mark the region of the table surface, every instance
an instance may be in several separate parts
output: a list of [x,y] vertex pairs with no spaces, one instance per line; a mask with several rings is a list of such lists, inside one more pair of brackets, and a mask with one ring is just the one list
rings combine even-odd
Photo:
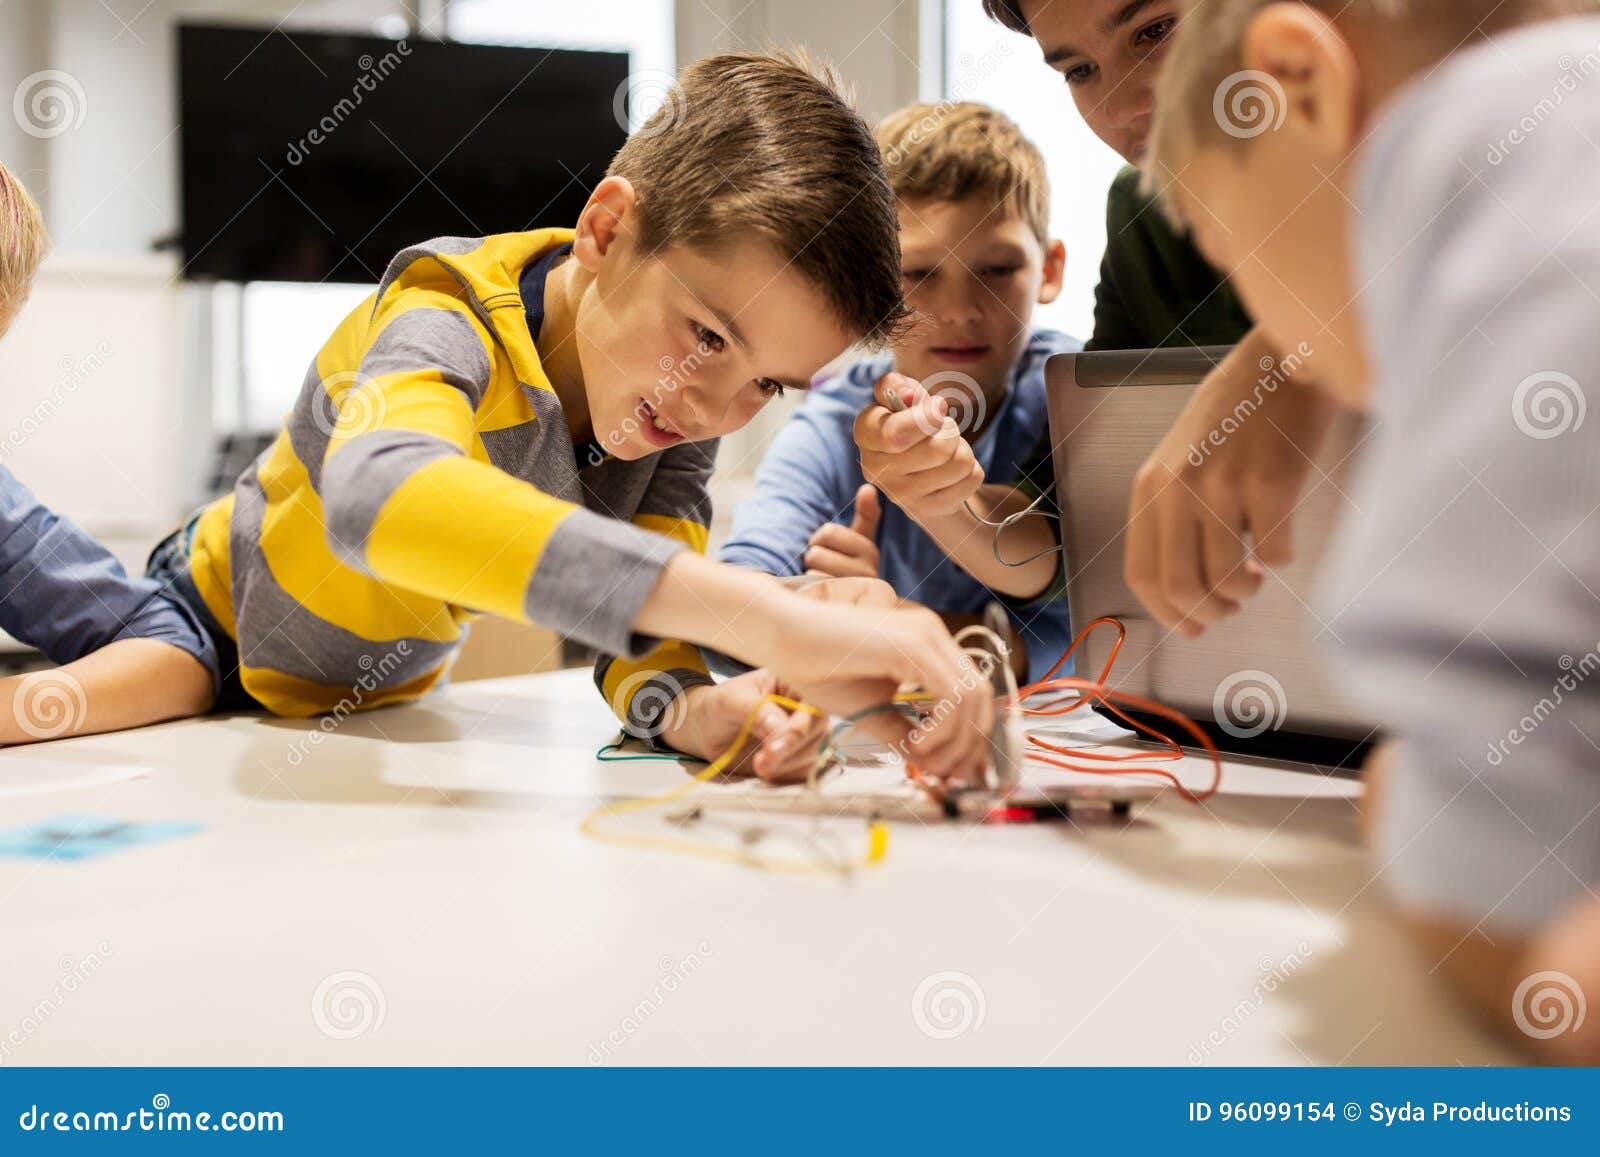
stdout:
[[[0,858],[0,920],[7,944],[0,976],[0,1063],[25,1064],[883,1064],[1484,1064],[1514,1059],[1452,1003],[1388,917],[1357,837],[1361,789],[1351,781],[1280,766],[1228,763],[1222,792],[1200,807],[1167,792],[1128,824],[895,826],[885,863],[847,876],[778,874],[663,852],[616,848],[583,837],[578,822],[599,800],[656,793],[684,780],[677,763],[597,763],[614,724],[583,670],[452,686],[418,704],[350,717],[335,726],[241,714],[0,752],[0,816],[6,829],[66,814],[203,824],[198,834],[79,861]],[[14,783],[32,759],[58,764],[63,789],[21,795]],[[838,846],[865,846],[861,820],[826,824]],[[658,813],[627,817],[628,830],[669,834],[676,830]],[[1186,760],[1184,781],[1200,785],[1209,767]],[[85,767],[147,766],[137,779]],[[1028,779],[1064,776],[1039,766]]]

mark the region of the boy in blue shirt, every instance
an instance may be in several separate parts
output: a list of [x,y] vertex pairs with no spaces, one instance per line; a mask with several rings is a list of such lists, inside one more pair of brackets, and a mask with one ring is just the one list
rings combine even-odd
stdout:
[[[987,604],[998,599],[1008,610],[1017,640],[1017,678],[1030,681],[1043,675],[1071,643],[1067,606],[1059,595],[1059,552],[1047,537],[1045,555],[1022,567],[1005,565],[1037,553],[1035,535],[944,534],[940,492],[971,474],[1012,484],[1047,423],[1043,369],[1050,354],[1079,349],[1082,344],[1057,332],[1030,329],[1031,308],[1054,300],[1060,291],[1066,253],[1048,234],[1049,188],[1042,155],[1009,119],[982,104],[912,105],[888,117],[876,132],[899,208],[904,291],[920,322],[892,356],[864,360],[817,384],[778,436],[757,471],[757,492],[736,510],[731,538],[719,558],[787,578],[805,573],[884,579],[902,596],[940,612],[953,629],[978,620]],[[876,390],[900,390],[909,409],[897,417],[931,457],[920,485],[898,486],[899,504],[882,497],[868,479],[877,473],[856,449],[855,426],[877,411]]]
[[[130,579],[109,551],[73,523],[49,510],[4,467],[0,467],[0,629],[38,650],[61,667],[0,679],[0,744],[13,744],[121,729],[202,712],[211,707],[219,677],[217,653],[193,614],[147,578]],[[0,165],[0,338],[24,304],[49,241],[36,203],[10,172]]]

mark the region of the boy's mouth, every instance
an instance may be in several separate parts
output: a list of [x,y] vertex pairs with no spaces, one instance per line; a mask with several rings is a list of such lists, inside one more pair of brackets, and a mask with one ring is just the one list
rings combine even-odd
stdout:
[[646,400],[641,398],[635,410],[635,415],[640,421],[640,427],[651,444],[658,447],[665,448],[686,440],[686,436],[675,426],[656,412],[655,408]]
[[966,345],[964,346],[944,346],[932,347],[930,351],[938,361],[955,364],[969,364],[980,360],[988,354],[991,347],[987,345]]

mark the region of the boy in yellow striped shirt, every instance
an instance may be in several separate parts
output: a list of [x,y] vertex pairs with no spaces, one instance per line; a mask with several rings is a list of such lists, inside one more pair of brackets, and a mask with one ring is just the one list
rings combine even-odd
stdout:
[[[874,584],[836,584],[800,593],[770,578],[704,559],[716,438],[744,426],[772,395],[807,387],[815,371],[856,343],[884,343],[904,326],[895,207],[872,136],[827,77],[795,57],[735,53],[693,64],[657,115],[623,146],[572,228],[430,241],[398,254],[374,294],[343,321],[316,357],[283,432],[226,497],[205,508],[152,555],[151,570],[193,605],[217,640],[227,673],[223,704],[253,702],[284,716],[342,712],[416,698],[444,678],[470,619],[483,612],[541,624],[598,647],[597,683],[631,732],[692,756],[715,757],[778,678],[822,707],[844,712],[888,701],[897,683],[914,682],[955,706],[914,734],[898,716],[877,716],[874,727],[930,772],[962,774],[983,763],[993,704],[932,612],[897,606]],[[818,723],[767,703],[740,766],[774,779],[802,773],[815,753]],[[772,672],[714,684],[695,644],[708,645]]]

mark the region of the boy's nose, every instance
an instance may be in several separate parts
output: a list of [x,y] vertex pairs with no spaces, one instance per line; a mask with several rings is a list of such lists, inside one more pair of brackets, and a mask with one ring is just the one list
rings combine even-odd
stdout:
[[940,302],[938,308],[938,318],[942,324],[949,325],[969,324],[978,320],[982,313],[981,296],[987,292],[981,284],[981,275],[975,274],[960,291],[947,294]]
[[1128,76],[1109,99],[1110,110],[1115,123],[1125,131],[1147,125],[1154,112],[1154,90],[1139,70]]

